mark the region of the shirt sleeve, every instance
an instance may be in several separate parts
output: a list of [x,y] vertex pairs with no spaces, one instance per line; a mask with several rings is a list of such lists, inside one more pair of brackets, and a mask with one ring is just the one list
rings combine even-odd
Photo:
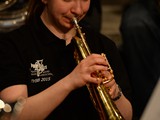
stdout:
[[18,84],[26,84],[26,75],[24,67],[21,56],[18,49],[17,48],[15,43],[7,36],[9,34],[4,34],[6,35],[0,35],[0,66],[0,91],[7,87]]

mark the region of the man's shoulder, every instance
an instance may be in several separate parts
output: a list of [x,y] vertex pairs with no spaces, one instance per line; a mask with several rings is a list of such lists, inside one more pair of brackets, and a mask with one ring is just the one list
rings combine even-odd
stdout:
[[9,45],[10,45],[22,48],[28,45],[32,42],[33,39],[32,34],[28,27],[25,25],[23,26],[22,26],[16,29],[9,32],[1,33],[0,36],[0,44]]

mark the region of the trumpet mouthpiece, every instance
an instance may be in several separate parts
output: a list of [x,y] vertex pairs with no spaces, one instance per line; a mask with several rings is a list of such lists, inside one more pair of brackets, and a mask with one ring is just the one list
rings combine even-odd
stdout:
[[78,24],[77,18],[75,17],[73,17],[72,20],[74,24]]

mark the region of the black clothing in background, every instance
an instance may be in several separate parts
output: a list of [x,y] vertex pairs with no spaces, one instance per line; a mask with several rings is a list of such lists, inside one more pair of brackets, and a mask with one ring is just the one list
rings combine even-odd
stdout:
[[126,9],[123,14],[120,29],[122,36],[123,43],[121,51],[122,55],[129,77],[130,80],[133,93],[133,99],[132,103],[133,105],[134,115],[138,117],[138,119],[139,119],[144,110],[147,103],[151,95],[157,81],[160,75],[160,14],[158,8],[159,7],[155,0],[139,0],[133,4]]

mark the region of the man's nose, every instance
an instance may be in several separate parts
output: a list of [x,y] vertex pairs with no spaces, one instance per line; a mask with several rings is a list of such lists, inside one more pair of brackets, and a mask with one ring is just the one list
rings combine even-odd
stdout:
[[81,2],[76,2],[74,6],[72,7],[71,12],[77,16],[83,15],[83,4],[82,6]]

